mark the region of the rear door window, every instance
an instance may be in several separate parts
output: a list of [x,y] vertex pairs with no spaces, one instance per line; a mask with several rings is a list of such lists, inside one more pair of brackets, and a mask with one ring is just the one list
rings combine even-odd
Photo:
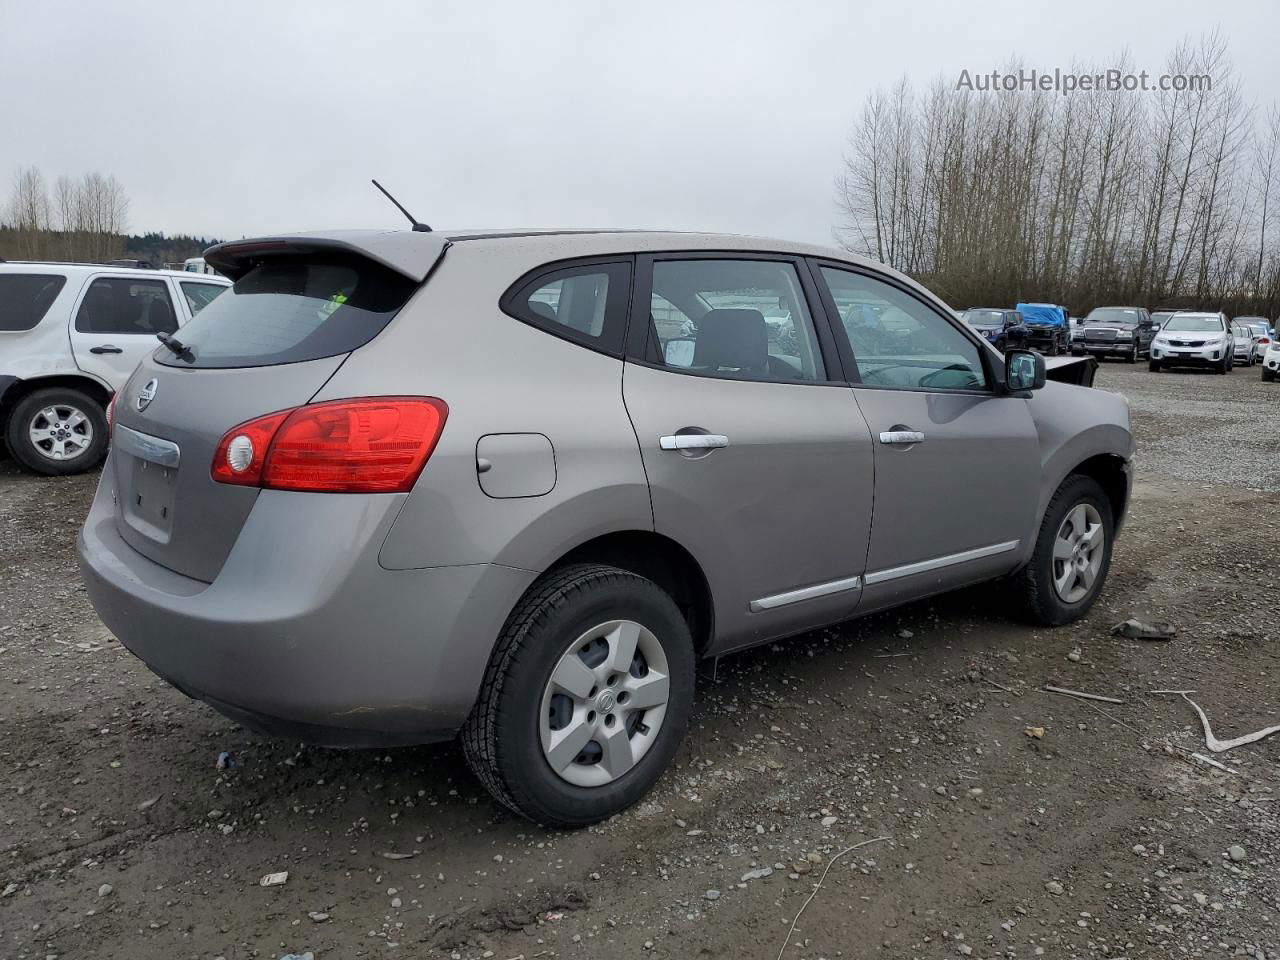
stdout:
[[381,332],[417,289],[417,283],[372,261],[355,258],[330,259],[275,257],[264,260],[214,298],[183,329],[179,339],[189,350],[183,359],[166,349],[158,350],[154,359],[170,366],[206,368],[243,368],[292,363],[340,355],[364,345]]
[[704,376],[746,380],[819,381],[826,377],[801,282],[794,263],[752,259],[744,260],[701,258],[686,260],[658,260],[653,263],[648,350],[650,360],[672,370]]
[[179,281],[192,318],[196,315],[228,288],[225,285]]
[[33,329],[43,318],[65,284],[65,277],[58,275],[32,274],[2,274],[0,278],[0,332],[15,332]]
[[120,335],[151,335],[174,332],[177,328],[176,317],[167,282],[160,280],[140,280],[129,277],[100,277],[92,281],[82,300],[75,319],[75,330],[85,333]]

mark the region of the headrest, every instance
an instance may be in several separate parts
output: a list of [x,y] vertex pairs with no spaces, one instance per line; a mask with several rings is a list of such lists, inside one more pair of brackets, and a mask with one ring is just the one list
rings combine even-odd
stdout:
[[740,308],[711,309],[698,319],[696,343],[692,367],[709,369],[734,368],[764,374],[768,368],[768,339],[767,326],[763,315],[759,310]]

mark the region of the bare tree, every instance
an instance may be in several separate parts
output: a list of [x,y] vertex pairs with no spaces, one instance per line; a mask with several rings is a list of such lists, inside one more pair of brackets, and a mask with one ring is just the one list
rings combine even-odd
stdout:
[[[918,97],[905,81],[869,97],[854,128],[836,191],[842,219],[837,235],[845,245],[919,277],[959,305],[1034,299],[1068,303],[1079,312],[1104,301],[1211,306],[1245,304],[1274,313],[1280,293],[1280,201],[1280,111],[1273,106],[1261,131],[1240,90],[1221,34],[1179,44],[1166,61],[1166,75],[1209,75],[1211,86],[1174,86],[1156,91],[1096,90],[1062,98],[1043,91],[980,91],[950,87],[940,79]],[[1129,55],[1124,52],[1103,64],[1072,64],[1074,73],[1135,72]],[[1023,69],[1016,59],[1003,68],[1008,75]]]

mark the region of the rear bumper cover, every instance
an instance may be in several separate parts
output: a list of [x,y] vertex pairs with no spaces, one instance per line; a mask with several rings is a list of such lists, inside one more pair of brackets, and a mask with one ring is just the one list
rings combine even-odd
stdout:
[[512,606],[536,576],[535,572],[488,564],[391,571],[378,565],[377,552],[395,513],[386,497],[263,492],[217,579],[211,584],[186,578],[140,555],[118,535],[108,482],[104,479],[77,543],[82,573],[90,599],[106,626],[160,677],[247,725],[316,742],[348,746],[427,742],[453,734],[470,712],[494,643]]

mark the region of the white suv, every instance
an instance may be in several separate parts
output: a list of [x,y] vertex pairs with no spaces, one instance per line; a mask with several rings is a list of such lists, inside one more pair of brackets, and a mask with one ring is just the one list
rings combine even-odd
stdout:
[[231,284],[224,277],[85,264],[0,262],[0,432],[12,456],[27,469],[53,476],[88,471],[100,462],[107,448],[106,408],[112,396],[122,387],[140,361],[157,348],[156,335],[174,333]]

